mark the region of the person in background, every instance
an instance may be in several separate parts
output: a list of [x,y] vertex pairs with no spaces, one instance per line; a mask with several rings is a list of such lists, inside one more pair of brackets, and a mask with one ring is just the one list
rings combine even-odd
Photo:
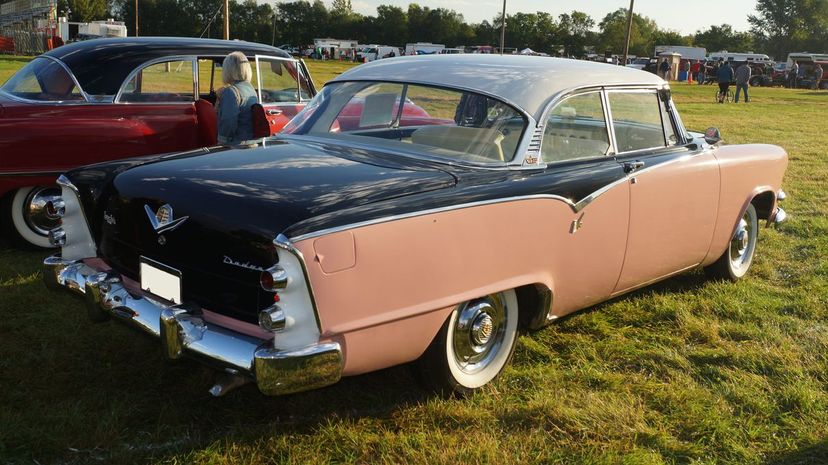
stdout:
[[822,78],[824,74],[824,71],[820,63],[817,63],[813,71],[814,73],[815,85],[815,89],[820,89],[820,86]]
[[799,65],[797,61],[794,61],[788,75],[788,83],[790,88],[797,88],[799,72]]
[[671,67],[667,59],[664,59],[661,63],[659,67],[659,74],[662,79],[667,80],[669,79],[669,72],[671,68]]
[[717,73],[717,81],[720,89],[718,94],[719,96],[718,103],[724,103],[724,100],[734,76],[733,70],[728,61],[723,61],[719,66]]
[[701,84],[700,80],[701,76],[702,63],[698,60],[694,60],[691,65],[690,70],[692,77],[697,83]]
[[749,83],[752,71],[747,62],[743,62],[735,71],[736,87],[736,92],[734,100],[735,104],[739,102],[740,91],[744,90],[744,99],[745,103],[749,103],[750,99],[749,98],[748,91]]
[[253,139],[252,112],[251,107],[257,103],[257,94],[250,81],[252,77],[252,71],[250,63],[243,53],[237,51],[229,54],[222,63],[222,78],[225,86],[219,94],[216,103],[218,122],[218,142],[222,144],[234,144],[243,141]]

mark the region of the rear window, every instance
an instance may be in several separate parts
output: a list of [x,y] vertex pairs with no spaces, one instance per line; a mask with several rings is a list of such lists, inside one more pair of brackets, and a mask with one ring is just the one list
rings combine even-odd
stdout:
[[502,164],[513,160],[522,134],[526,126],[526,119],[516,109],[501,101],[476,93],[414,84],[390,82],[346,82],[327,85],[302,112],[285,128],[284,133],[307,134],[337,138],[370,139],[373,144],[419,152],[427,156],[477,164]]
[[84,97],[76,85],[72,77],[63,66],[51,59],[40,57],[34,59],[12,77],[0,88],[7,93],[25,99],[37,101],[83,101]]

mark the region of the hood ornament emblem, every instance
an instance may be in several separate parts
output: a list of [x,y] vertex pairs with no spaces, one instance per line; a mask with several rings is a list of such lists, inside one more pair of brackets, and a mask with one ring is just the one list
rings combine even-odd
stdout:
[[157,212],[153,212],[151,208],[147,205],[145,205],[145,211],[154,230],[159,234],[175,229],[188,219],[188,216],[186,216],[173,220],[174,216],[172,207],[168,204],[160,206]]

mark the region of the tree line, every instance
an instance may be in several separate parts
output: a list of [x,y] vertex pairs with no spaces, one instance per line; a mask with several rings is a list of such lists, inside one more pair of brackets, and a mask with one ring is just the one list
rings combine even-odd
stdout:
[[[254,0],[230,0],[231,38],[269,44],[310,45],[314,38],[328,37],[357,40],[361,43],[375,43],[401,46],[408,42],[432,42],[455,46],[485,45],[500,46],[501,16],[473,24],[467,23],[462,14],[448,8],[431,8],[412,3],[406,8],[380,4],[375,15],[363,15],[354,11],[350,0],[333,0],[329,7],[322,0],[267,3],[258,3]],[[828,0],[757,0],[756,14],[748,17],[750,31],[736,31],[730,24],[710,25],[691,34],[660,28],[655,20],[639,13],[634,14],[629,54],[640,56],[652,56],[655,45],[683,45],[706,47],[710,52],[722,50],[764,53],[781,60],[791,51],[825,52],[828,45]],[[505,46],[519,49],[528,48],[553,55],[580,56],[591,50],[597,53],[621,53],[626,35],[627,10],[619,7],[598,21],[578,10],[556,15],[546,12],[507,14]],[[221,10],[224,0],[139,0],[139,35],[213,37],[221,37]],[[134,0],[59,0],[59,12],[71,8],[70,21],[84,21],[112,17],[125,21],[130,35],[134,35]]]

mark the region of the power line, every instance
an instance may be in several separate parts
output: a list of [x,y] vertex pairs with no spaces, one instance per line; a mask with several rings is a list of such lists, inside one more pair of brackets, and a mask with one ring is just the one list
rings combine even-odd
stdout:
[[221,12],[224,7],[223,4],[222,6],[221,4],[212,17],[208,22],[204,29],[198,38],[202,38],[216,18],[219,13]]

